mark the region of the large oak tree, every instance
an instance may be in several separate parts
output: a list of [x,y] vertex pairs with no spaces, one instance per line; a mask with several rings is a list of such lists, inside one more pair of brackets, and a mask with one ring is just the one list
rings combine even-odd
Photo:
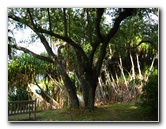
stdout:
[[[35,36],[32,36],[32,38],[36,37],[40,39],[41,42],[45,48],[49,56],[47,57],[39,55],[31,51],[26,48],[20,46],[16,43],[13,44],[9,43],[8,46],[10,51],[12,48],[23,51],[35,57],[55,64],[59,73],[63,80],[69,96],[70,102],[70,107],[79,107],[79,101],[78,101],[76,88],[74,84],[71,80],[68,74],[70,69],[66,65],[70,65],[68,59],[64,60],[62,57],[62,53],[54,54],[51,42],[61,41],[65,42],[60,48],[65,47],[66,52],[70,49],[74,50],[74,54],[75,60],[71,63],[73,64],[75,73],[76,73],[82,89],[82,93],[84,98],[84,105],[91,110],[94,110],[95,93],[98,82],[98,77],[100,74],[102,64],[107,52],[106,50],[108,45],[118,31],[120,27],[122,22],[127,19],[128,20],[136,15],[140,14],[147,9],[120,8],[116,8],[112,9],[108,8],[107,9],[101,8],[54,8],[8,8],[8,23],[13,24],[18,29],[23,29],[27,27],[34,31]],[[83,47],[88,44],[89,46],[88,51]],[[107,21],[110,24],[106,24]]]

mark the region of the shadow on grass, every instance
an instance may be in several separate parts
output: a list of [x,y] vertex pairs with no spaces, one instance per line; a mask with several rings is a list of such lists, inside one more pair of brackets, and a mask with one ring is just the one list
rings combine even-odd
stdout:
[[[53,122],[51,121],[60,122],[75,122],[73,121],[82,122],[100,122],[104,121],[109,122],[133,122],[142,121],[140,122],[147,121],[147,122],[154,121],[158,122],[158,115],[148,111],[148,109],[143,108],[135,106],[136,105],[126,104],[113,104],[111,105],[100,106],[98,107],[92,112],[89,112],[89,110],[83,108],[71,109],[63,109],[51,110],[37,111],[36,116],[36,121],[40,122],[41,121],[48,121]],[[26,118],[26,116],[22,114],[22,115],[9,116],[8,118],[9,122],[12,121],[34,121],[34,119],[29,119],[28,114]]]

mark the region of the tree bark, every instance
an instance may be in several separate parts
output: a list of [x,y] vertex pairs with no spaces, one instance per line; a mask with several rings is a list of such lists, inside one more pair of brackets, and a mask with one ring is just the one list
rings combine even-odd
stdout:
[[96,74],[95,70],[91,70],[93,71],[87,73],[86,79],[88,84],[88,88],[89,92],[87,93],[89,93],[88,98],[88,109],[90,110],[94,110],[95,98],[95,93],[98,82],[98,76]]
[[91,110],[89,111],[94,110],[95,96],[96,86],[93,86],[89,87],[89,94],[88,105],[88,109]]
[[88,101],[89,97],[88,90],[88,85],[85,79],[81,80],[82,94],[83,94],[84,104],[85,107],[88,107]]
[[65,87],[68,93],[70,100],[70,107],[75,107],[73,108],[79,107],[79,102],[78,98],[76,94],[76,90],[75,86],[69,77],[65,70],[65,67],[62,65],[64,64],[62,64],[57,60],[55,60],[56,63],[58,67],[58,69],[61,75],[64,82]]

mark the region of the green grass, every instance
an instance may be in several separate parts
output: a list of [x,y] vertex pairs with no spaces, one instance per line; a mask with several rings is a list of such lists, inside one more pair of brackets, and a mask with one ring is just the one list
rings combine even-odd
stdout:
[[[37,111],[36,115],[36,119],[35,121],[55,121],[60,122],[65,121],[95,121],[114,121],[130,121],[128,122],[137,121],[158,121],[158,115],[154,115],[154,114],[149,112],[148,109],[141,108],[131,104],[110,104],[112,105],[108,105],[96,107],[95,111],[89,112],[89,110],[83,108],[71,109],[63,109],[51,110]],[[29,120],[29,118],[28,114],[23,114],[19,115],[9,116],[8,119],[9,121],[33,121],[35,120],[31,119]]]

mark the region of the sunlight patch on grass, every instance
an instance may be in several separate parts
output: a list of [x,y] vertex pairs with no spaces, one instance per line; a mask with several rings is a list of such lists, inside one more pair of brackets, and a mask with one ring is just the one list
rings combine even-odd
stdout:
[[135,106],[131,106],[130,109],[137,109],[139,107]]

